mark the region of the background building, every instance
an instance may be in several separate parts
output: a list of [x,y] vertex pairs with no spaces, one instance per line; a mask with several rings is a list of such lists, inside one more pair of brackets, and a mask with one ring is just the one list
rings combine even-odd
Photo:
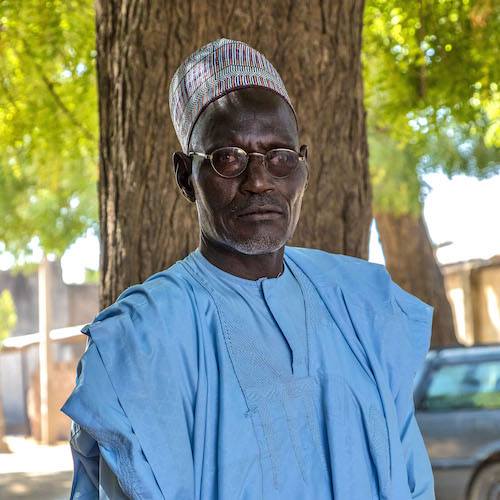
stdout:
[[[21,273],[0,272],[0,292],[6,289],[10,290],[15,303],[18,322],[10,338],[6,340],[0,354],[0,390],[7,433],[22,433],[39,438],[39,365],[38,310],[38,276],[36,272],[27,276]],[[67,417],[58,410],[71,391],[74,385],[77,363],[84,351],[86,338],[80,331],[81,326],[92,321],[98,310],[98,284],[67,285],[63,282],[60,261],[50,262],[52,290],[52,324],[54,329],[51,336],[53,340],[52,344],[54,365],[54,377],[57,381],[53,385],[55,411],[59,438],[64,439],[68,437],[69,423]]]
[[500,254],[488,260],[473,260],[466,262],[446,265],[441,267],[445,280],[447,295],[453,309],[456,335],[460,342],[469,345],[476,343],[487,343],[500,342]]

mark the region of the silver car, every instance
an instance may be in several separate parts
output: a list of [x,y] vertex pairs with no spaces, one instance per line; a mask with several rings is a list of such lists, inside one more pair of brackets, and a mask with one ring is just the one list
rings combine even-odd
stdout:
[[500,500],[500,345],[468,347],[453,347],[430,351],[422,369],[415,378],[414,399],[417,419],[432,464],[435,480],[436,500]]

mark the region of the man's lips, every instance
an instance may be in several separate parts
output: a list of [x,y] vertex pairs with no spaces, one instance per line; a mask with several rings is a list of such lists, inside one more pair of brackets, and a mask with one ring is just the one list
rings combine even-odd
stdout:
[[266,212],[260,211],[262,212],[254,212],[238,216],[238,219],[244,221],[256,221],[271,220],[281,218],[283,214],[280,212],[272,212],[270,211]]
[[238,217],[261,216],[279,216],[283,214],[282,210],[280,208],[271,206],[263,206],[259,207],[251,207],[241,212]]
[[281,209],[273,206],[260,206],[258,207],[250,207],[239,214],[237,218],[242,221],[253,222],[259,221],[272,220],[277,219],[283,216],[283,213]]

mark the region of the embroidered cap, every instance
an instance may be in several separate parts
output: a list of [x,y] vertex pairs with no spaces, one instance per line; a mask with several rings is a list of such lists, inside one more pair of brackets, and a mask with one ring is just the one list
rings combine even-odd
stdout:
[[210,43],[199,49],[186,59],[177,70],[172,79],[169,94],[170,112],[177,136],[186,154],[193,127],[201,113],[209,104],[231,91],[241,88],[252,87],[261,87],[271,90],[284,98],[295,112],[282,80],[278,73],[271,63],[259,52],[245,43],[223,38]]

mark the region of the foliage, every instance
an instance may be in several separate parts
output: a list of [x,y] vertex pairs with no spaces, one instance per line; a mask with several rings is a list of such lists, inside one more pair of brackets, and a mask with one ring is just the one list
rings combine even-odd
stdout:
[[94,270],[89,268],[85,268],[85,277],[84,282],[88,284],[99,284],[100,280],[100,271],[98,270]]
[[94,35],[94,11],[92,0],[33,0],[20,2],[16,0],[0,0],[0,242],[19,259],[33,254],[29,242],[36,238],[44,251],[60,256],[68,246],[88,229],[97,225],[97,191],[98,125]]
[[[450,175],[458,171],[487,176],[500,160],[500,4],[494,0],[413,0],[404,4],[391,0],[366,0],[363,54],[371,170],[376,208],[398,213],[419,212],[421,187],[417,173],[442,168]],[[94,9],[92,0],[0,0],[0,242],[19,259],[32,254],[32,241],[36,237],[45,251],[60,256],[66,248],[89,228],[97,229],[97,192],[98,126],[94,31]]]
[[363,54],[371,170],[374,190],[375,209],[397,213],[419,213],[421,209],[419,198],[420,186],[418,174],[441,168],[450,175],[461,172],[479,176],[490,175],[500,164],[500,64],[500,5],[492,0],[414,0],[403,5],[392,0],[368,0],[365,11],[364,46]]
[[16,310],[13,298],[11,293],[9,290],[5,290],[0,293],[0,349],[1,347],[1,342],[11,334],[11,332],[17,323],[17,317]]

